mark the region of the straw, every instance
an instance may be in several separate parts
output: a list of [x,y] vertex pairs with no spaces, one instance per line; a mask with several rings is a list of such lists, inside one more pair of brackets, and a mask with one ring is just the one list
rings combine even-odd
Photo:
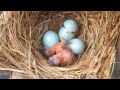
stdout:
[[[21,73],[27,78],[40,79],[38,78],[45,79],[106,79],[110,78],[112,73],[114,69],[115,58],[116,52],[116,45],[118,37],[120,30],[119,31],[120,25],[120,12],[106,11],[73,11],[5,11],[1,14],[0,19],[0,70],[4,70]],[[77,56],[77,60],[75,64],[70,66],[62,67],[58,67],[52,66],[48,63],[47,59],[43,56],[41,52],[42,48],[44,48],[42,40],[42,38],[44,34],[47,30],[52,30],[56,32],[58,32],[63,23],[65,19],[73,19],[78,23],[79,29],[79,30],[76,37],[80,38],[84,41],[86,46],[85,50],[83,54]]]

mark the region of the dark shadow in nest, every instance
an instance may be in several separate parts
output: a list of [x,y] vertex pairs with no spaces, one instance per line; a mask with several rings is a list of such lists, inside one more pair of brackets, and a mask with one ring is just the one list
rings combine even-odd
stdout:
[[42,54],[44,58],[48,59],[49,57],[46,56],[44,52],[45,52],[46,49],[44,48],[39,48],[39,50],[38,51]]
[[75,35],[75,38],[79,38],[78,37],[83,31],[83,24],[78,24],[78,30]]

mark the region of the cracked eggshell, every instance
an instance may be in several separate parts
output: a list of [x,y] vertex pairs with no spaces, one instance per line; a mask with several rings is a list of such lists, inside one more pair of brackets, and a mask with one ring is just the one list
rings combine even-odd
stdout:
[[63,38],[67,41],[69,41],[75,37],[74,34],[70,33],[69,33],[67,29],[63,27],[61,27],[58,34],[59,34],[60,39]]

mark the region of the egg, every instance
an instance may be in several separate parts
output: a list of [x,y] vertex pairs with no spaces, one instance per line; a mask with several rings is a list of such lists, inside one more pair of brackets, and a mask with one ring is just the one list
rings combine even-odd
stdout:
[[66,28],[62,27],[61,27],[58,34],[59,34],[60,39],[63,38],[67,41],[69,41],[75,37],[75,35],[71,33],[68,32]]
[[57,34],[58,33],[56,33],[53,31],[48,31],[44,34],[43,39],[43,43],[47,49],[48,48],[51,47],[59,42],[59,38]]
[[63,23],[64,27],[69,31],[67,32],[75,32],[79,29],[78,28],[77,22],[73,21],[75,20],[69,19],[63,22],[65,23]]
[[71,49],[74,54],[82,54],[85,48],[85,44],[84,43],[81,39],[75,38],[71,40],[70,40],[68,44],[69,48]]

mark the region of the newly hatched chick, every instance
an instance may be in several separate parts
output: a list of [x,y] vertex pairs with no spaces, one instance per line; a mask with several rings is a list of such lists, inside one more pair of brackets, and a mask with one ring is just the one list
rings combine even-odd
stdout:
[[65,41],[61,41],[63,42],[60,42],[49,48],[45,50],[45,55],[49,57],[57,53],[63,51],[61,50],[67,49],[67,43]]
[[71,50],[67,49],[64,50],[58,53],[57,54],[50,57],[48,58],[50,59],[48,59],[50,63],[56,66],[64,66],[69,65],[74,63],[76,59],[74,55]]

